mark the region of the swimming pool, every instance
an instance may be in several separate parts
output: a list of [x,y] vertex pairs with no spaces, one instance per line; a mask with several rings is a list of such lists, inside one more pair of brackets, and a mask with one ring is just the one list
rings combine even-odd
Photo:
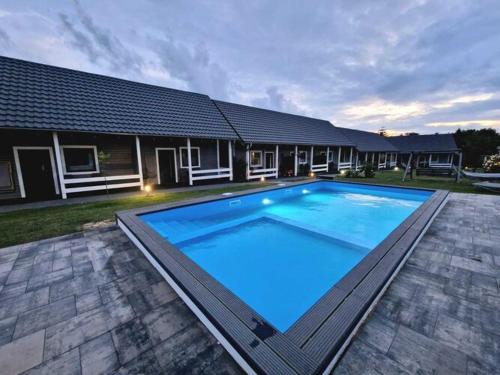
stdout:
[[[150,259],[161,267],[172,281],[219,332],[223,330],[232,341],[228,345],[239,348],[238,355],[253,368],[261,368],[262,364],[253,357],[241,342],[236,342],[220,320],[225,315],[233,319],[257,339],[252,349],[252,340],[246,344],[251,350],[266,342],[276,357],[272,364],[279,368],[278,361],[300,373],[307,373],[322,366],[332,351],[322,330],[325,326],[332,325],[327,331],[334,336],[335,322],[329,322],[336,311],[352,312],[353,316],[359,317],[394,270],[445,197],[445,192],[322,181],[303,184],[294,184],[276,189],[267,189],[251,194],[237,194],[221,199],[196,201],[189,204],[164,206],[118,214],[118,221],[133,240],[139,242]],[[198,287],[198,295],[214,296],[213,304],[219,304],[224,312],[219,316],[207,312],[207,306],[193,294],[192,286]],[[180,280],[171,266],[175,261],[186,280]],[[341,316],[336,325],[341,327],[349,317]],[[320,345],[329,349],[311,348],[311,343]],[[168,254],[168,261],[160,259]]]

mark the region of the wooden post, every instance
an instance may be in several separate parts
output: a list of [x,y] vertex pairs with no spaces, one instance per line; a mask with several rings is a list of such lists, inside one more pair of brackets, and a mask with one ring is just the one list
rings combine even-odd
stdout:
[[329,159],[329,153],[330,149],[328,145],[326,151],[326,163],[328,166],[329,168],[329,162],[330,164]]
[[[217,139],[216,142],[217,159],[217,169],[220,169],[220,150],[219,139]],[[219,174],[219,172],[216,173]]]
[[458,166],[456,174],[456,182],[460,182],[461,177],[462,161],[462,152],[459,152],[458,156],[459,156]]
[[280,146],[276,145],[275,150],[275,169],[276,167],[275,177],[278,178],[279,162],[279,147]]
[[356,172],[358,168],[359,154],[359,153],[360,152],[356,151],[356,159],[355,166],[355,170]]
[[373,152],[372,155],[372,159],[371,163],[372,165],[372,169],[374,166],[375,156],[375,152]]
[[350,150],[350,159],[349,157],[350,164],[349,169],[352,169],[352,165],[353,151],[353,147],[351,147]]
[[311,154],[310,161],[310,172],[312,172],[313,165],[314,161],[314,146],[311,146],[311,151],[310,149]]
[[66,199],[67,197],[65,185],[64,180],[64,173],[63,175],[61,156],[60,147],[58,137],[58,133],[56,132],[52,132],[53,138],[54,148],[56,158],[56,162],[59,179],[61,195],[62,199]]
[[341,162],[341,146],[339,146],[338,156],[337,169],[338,170],[339,170],[339,166]]
[[407,174],[410,168],[412,160],[413,154],[414,153],[410,153],[410,154],[407,165],[406,166],[405,171],[402,178],[402,182],[404,182]]
[[232,181],[233,181],[233,163],[232,146],[232,142],[230,139],[228,142],[228,164],[230,171],[230,175],[229,180]]
[[380,151],[378,154],[378,160],[377,171],[379,169],[380,165]]
[[144,190],[143,172],[142,167],[142,160],[141,153],[140,140],[138,136],[135,137],[136,143],[136,150],[137,158],[138,172],[140,176],[140,190]]
[[187,138],[187,149],[188,167],[188,171],[189,185],[191,186],[193,185],[192,174],[192,169],[191,150],[191,143],[190,138]]
[[246,156],[245,154],[246,162],[246,179],[249,180],[250,174],[250,147],[247,143],[246,148]]
[[298,147],[296,144],[295,148],[294,159],[294,176],[297,176],[298,174]]

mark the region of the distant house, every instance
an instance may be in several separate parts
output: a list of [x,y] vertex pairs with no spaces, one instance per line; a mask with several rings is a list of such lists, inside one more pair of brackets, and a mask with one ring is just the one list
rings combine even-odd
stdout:
[[375,169],[383,169],[395,167],[397,163],[398,148],[396,147],[384,137],[376,133],[359,130],[337,127],[337,129],[341,130],[346,137],[354,143],[356,147],[355,162],[356,169],[369,162],[372,164]]
[[389,137],[387,138],[399,151],[402,162],[406,163],[411,157],[414,162],[418,172],[435,174],[440,173],[446,173],[451,174],[455,167],[461,167],[461,151],[456,144],[452,134],[433,134],[431,135],[416,135]]
[[350,168],[352,163],[348,156],[352,154],[355,145],[328,121],[242,105],[219,101],[213,101],[241,139],[244,147],[236,149],[236,156],[246,161],[247,169],[247,179],[252,179],[264,177],[294,176],[307,174],[311,172],[327,172],[331,169]]

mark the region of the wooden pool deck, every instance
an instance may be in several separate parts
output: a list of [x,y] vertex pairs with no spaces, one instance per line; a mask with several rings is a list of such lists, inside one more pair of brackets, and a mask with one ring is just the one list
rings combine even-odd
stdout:
[[[2,374],[54,374],[215,373],[235,374],[242,372],[225,351],[200,323],[140,252],[116,226],[4,249],[0,249],[0,366]],[[360,330],[334,370],[339,374],[444,373],[495,373],[500,367],[500,198],[496,196],[452,193],[448,202]]]

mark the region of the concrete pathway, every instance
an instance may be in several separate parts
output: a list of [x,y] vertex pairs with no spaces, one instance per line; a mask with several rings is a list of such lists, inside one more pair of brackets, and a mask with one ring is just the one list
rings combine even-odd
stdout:
[[[239,368],[141,254],[118,228],[106,228],[4,249],[0,249],[0,374],[107,374],[208,373],[239,374]],[[428,374],[450,373],[457,374],[494,374],[500,366],[500,196],[452,194],[451,198],[355,338],[336,368],[334,373],[347,374]]]

